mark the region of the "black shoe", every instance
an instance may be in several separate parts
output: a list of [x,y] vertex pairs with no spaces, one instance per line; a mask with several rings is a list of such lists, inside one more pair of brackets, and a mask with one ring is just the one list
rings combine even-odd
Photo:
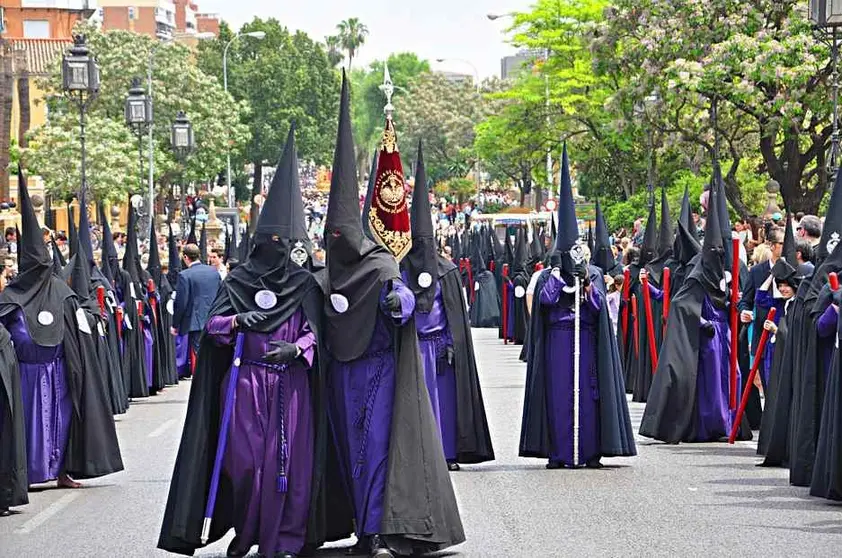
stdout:
[[460,465],[457,463],[452,461],[448,461],[447,463],[448,471],[454,472],[455,471],[460,471]]
[[551,470],[563,469],[565,465],[561,462],[557,461],[551,461],[546,465],[546,469]]
[[590,469],[600,469],[604,468],[604,467],[603,463],[602,465],[599,458],[597,458],[590,461],[586,464],[586,467]]
[[343,548],[343,554],[347,556],[364,556],[370,553],[371,545],[371,537],[367,536],[364,536],[359,538],[356,544],[350,547]]
[[395,556],[385,543],[381,539],[377,534],[371,538],[371,551],[370,558],[395,558]]
[[0,517],[7,517],[13,514],[10,509],[8,508],[0,508]]
[[242,550],[238,549],[240,542],[239,536],[238,538],[236,535],[229,545],[226,554],[227,558],[243,558],[249,554],[250,549]]

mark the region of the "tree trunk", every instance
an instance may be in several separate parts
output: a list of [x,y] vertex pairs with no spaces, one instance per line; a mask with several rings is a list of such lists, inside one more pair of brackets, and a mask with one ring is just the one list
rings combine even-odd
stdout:
[[8,169],[10,162],[11,126],[13,85],[12,58],[11,48],[8,42],[0,37],[0,198],[9,199],[9,178]]
[[534,206],[536,211],[541,211],[543,203],[543,190],[540,186],[535,188],[535,192],[534,199],[535,197],[535,202]]
[[16,63],[17,67],[16,71],[18,78],[17,89],[20,118],[18,134],[18,141],[21,148],[28,148],[28,140],[27,135],[30,128],[31,122],[30,85],[29,70],[27,64],[27,60],[24,51],[18,51]]
[[254,162],[254,178],[251,195],[251,205],[249,219],[249,230],[250,234],[253,234],[255,230],[259,213],[259,207],[254,201],[254,197],[259,194],[262,194],[262,162]]

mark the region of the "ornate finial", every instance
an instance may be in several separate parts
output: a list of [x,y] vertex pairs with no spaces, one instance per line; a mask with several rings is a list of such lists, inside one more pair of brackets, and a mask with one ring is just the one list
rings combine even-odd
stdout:
[[394,86],[391,79],[387,64],[384,63],[384,83],[378,88],[383,92],[386,97],[387,102],[384,108],[384,112],[387,118],[391,120],[394,107],[391,102],[394,91]]

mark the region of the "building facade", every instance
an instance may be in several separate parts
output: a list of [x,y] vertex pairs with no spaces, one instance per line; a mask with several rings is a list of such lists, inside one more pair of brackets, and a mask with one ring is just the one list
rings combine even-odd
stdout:
[[0,37],[8,39],[65,39],[71,37],[73,27],[81,19],[86,19],[94,13],[93,2],[86,0],[0,0]]

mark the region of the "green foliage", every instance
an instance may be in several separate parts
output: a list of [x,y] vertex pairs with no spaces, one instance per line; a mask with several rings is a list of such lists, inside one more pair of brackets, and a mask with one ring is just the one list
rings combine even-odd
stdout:
[[[133,76],[146,77],[150,53],[154,51],[153,93],[155,123],[153,128],[155,177],[158,186],[167,186],[177,180],[210,181],[224,168],[227,147],[226,132],[234,152],[247,141],[248,130],[238,122],[245,106],[236,104],[217,81],[199,70],[190,49],[180,44],[163,44],[149,37],[124,31],[101,32],[89,25],[80,25],[77,30],[86,34],[88,44],[100,67],[101,81],[100,93],[88,109],[87,141],[89,186],[99,195],[109,200],[122,199],[127,193],[140,189],[137,147],[137,140],[124,123],[124,103]],[[60,60],[56,60],[50,76],[38,83],[46,91],[50,117],[45,127],[31,131],[32,143],[23,156],[24,162],[42,176],[49,191],[60,195],[77,190],[80,182],[79,172],[78,109],[61,92]],[[185,111],[193,125],[196,149],[183,167],[177,162],[170,146],[171,123],[179,109]]]
[[476,181],[466,178],[460,178],[456,177],[448,180],[437,183],[434,188],[435,193],[439,195],[445,195],[457,198],[460,204],[467,198],[476,193]]
[[351,69],[354,56],[363,45],[369,33],[368,28],[357,18],[350,18],[341,22],[337,25],[338,37],[340,46],[348,53],[348,68]]
[[[339,83],[333,64],[324,47],[302,32],[292,33],[274,19],[262,20],[257,18],[242,27],[241,32],[263,31],[266,35],[262,40],[241,36],[230,47],[228,53],[228,84],[231,95],[250,109],[241,113],[241,120],[250,132],[250,140],[245,146],[242,156],[232,163],[237,174],[241,174],[245,163],[260,164],[274,164],[280,156],[290,124],[293,120],[297,125],[296,139],[300,157],[324,164],[331,160],[335,135]],[[224,25],[217,40],[201,42],[199,52],[199,66],[205,71],[223,81],[223,49],[233,36],[233,32]]]

